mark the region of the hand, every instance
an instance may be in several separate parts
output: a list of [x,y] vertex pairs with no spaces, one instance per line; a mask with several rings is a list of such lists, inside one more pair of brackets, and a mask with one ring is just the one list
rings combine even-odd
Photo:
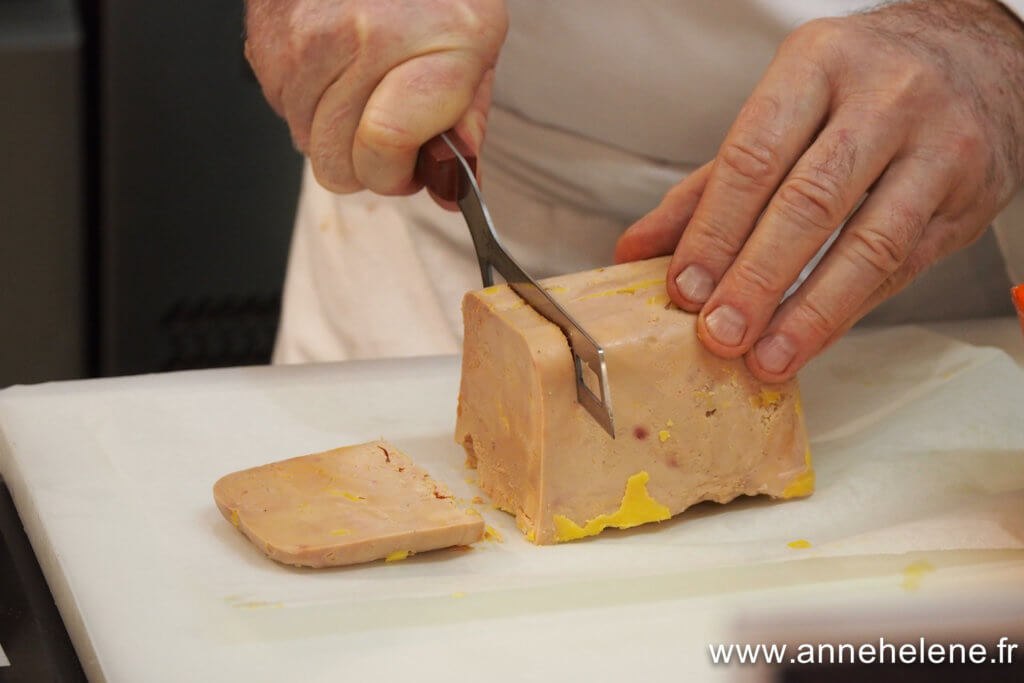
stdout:
[[[976,239],[1024,180],[1024,27],[994,0],[929,0],[892,5],[848,18],[813,20],[787,38],[733,125],[714,160],[669,192],[661,205],[623,235],[615,255],[621,261],[674,252],[666,288],[672,300],[686,311],[699,312],[698,333],[707,348],[726,359],[744,354],[751,372],[764,381],[783,381],[879,303],[896,293],[933,262]],[[840,237],[808,280],[780,306],[780,300],[807,263],[852,211]]]
[[412,176],[419,146],[453,126],[478,153],[483,139],[495,64],[508,24],[503,0],[419,0],[412,2],[377,0],[248,0],[246,54],[273,109],[287,121],[296,146],[309,156],[317,181],[334,192],[347,193],[366,188],[386,195],[409,194],[419,189]]

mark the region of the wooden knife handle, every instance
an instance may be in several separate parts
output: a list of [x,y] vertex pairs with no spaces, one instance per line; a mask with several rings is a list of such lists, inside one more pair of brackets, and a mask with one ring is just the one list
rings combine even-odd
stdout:
[[[445,201],[454,202],[461,196],[460,179],[457,159],[449,146],[439,134],[431,139],[420,149],[415,170],[415,179],[429,190],[435,196]],[[450,129],[443,134],[452,142],[468,163],[475,177],[477,164],[477,158],[463,138],[454,129]]]

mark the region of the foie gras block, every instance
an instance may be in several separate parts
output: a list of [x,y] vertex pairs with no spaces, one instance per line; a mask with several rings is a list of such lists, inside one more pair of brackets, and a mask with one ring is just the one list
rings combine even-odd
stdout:
[[347,565],[380,559],[397,560],[419,552],[476,542],[484,536],[485,522],[475,510],[458,508],[452,494],[387,441],[376,441],[285,460],[227,475],[214,484],[214,497],[221,513],[270,558],[289,565],[319,567]]
[[766,385],[751,375],[741,359],[723,360],[706,351],[696,336],[696,316],[670,305],[665,289],[668,256],[547,279],[541,283],[605,349],[617,438],[613,440],[577,402],[572,354],[562,331],[523,302],[506,284],[472,292],[463,299],[465,332],[456,439],[466,450],[468,463],[478,469],[477,481],[498,507],[515,515],[519,528],[536,544],[550,544],[593,535],[610,526],[624,528],[666,519],[701,501],[727,502],[739,496],[764,494],[777,498],[803,497],[813,492],[814,478],[796,379],[780,385]]

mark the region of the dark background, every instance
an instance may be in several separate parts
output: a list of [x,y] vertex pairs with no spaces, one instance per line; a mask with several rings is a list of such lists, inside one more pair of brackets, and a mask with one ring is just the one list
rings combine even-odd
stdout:
[[[0,0],[0,386],[54,380],[269,362],[279,314],[280,296],[301,171],[301,158],[292,147],[285,125],[270,111],[243,56],[243,0],[152,2],[144,0]],[[85,679],[5,486],[0,479],[0,642],[12,665],[0,668],[0,682],[81,681]]]
[[243,56],[243,3],[238,0],[151,3],[133,0],[0,0],[0,386],[50,380],[268,362],[273,342],[302,164],[284,125],[268,107]]

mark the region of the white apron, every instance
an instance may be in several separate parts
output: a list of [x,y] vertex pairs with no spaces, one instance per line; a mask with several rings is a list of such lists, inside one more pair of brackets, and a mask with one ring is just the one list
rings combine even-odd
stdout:
[[[867,5],[861,1],[743,0],[700,1],[642,0],[626,3],[615,0],[509,0],[510,31],[500,59],[481,170],[484,195],[504,243],[530,274],[540,277],[610,264],[615,241],[629,225],[659,203],[663,194],[686,174],[713,157],[735,115],[765,69],[781,40],[800,24],[817,16],[845,13]],[[333,195],[315,182],[307,164],[293,238],[274,362],[287,363],[459,352],[461,341],[461,295],[480,286],[480,277],[463,217],[440,209],[423,193],[407,198],[384,198],[365,192],[344,196]],[[1009,280],[1024,281],[1024,196],[1021,192],[981,241],[938,264],[902,293],[874,311],[865,322],[887,323],[1009,314]]]

